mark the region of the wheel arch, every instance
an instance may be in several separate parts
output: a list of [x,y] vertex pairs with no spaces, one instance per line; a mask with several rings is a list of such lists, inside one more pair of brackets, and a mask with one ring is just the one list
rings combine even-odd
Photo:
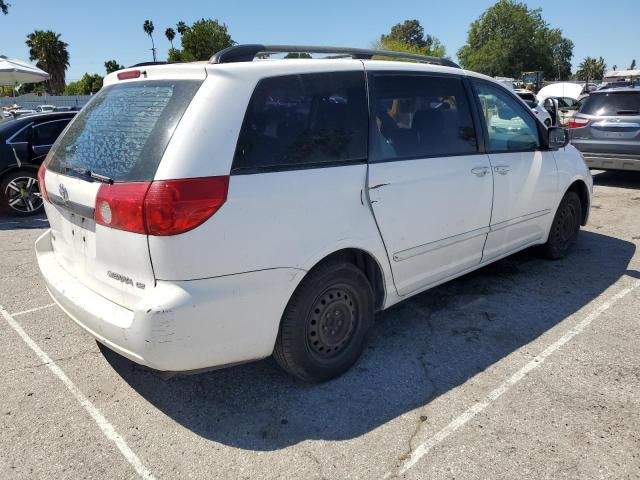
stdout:
[[308,269],[306,274],[300,280],[300,281],[314,269],[327,262],[339,260],[345,261],[354,265],[362,271],[369,281],[374,293],[374,303],[376,311],[381,310],[384,306],[387,292],[386,291],[385,272],[382,266],[376,257],[370,252],[364,249],[357,247],[344,247],[325,255],[314,263],[312,267]]
[[590,204],[590,199],[589,190],[585,182],[581,179],[577,179],[568,187],[565,193],[571,191],[577,194],[581,202],[582,212],[581,225],[585,226],[587,222]]

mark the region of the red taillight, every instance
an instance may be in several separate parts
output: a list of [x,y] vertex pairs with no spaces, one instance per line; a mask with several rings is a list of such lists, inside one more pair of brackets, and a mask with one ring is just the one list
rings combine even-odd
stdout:
[[49,201],[48,193],[46,187],[45,181],[46,167],[44,161],[39,168],[37,176],[38,181],[38,185],[40,193],[43,199]]
[[95,218],[97,223],[113,228],[139,233],[162,236],[180,234],[197,227],[216,212],[226,202],[229,180],[229,176],[157,181],[151,182],[102,184],[99,190],[96,201]]
[[172,235],[182,233],[194,228],[202,223],[216,212],[226,202],[229,180],[228,176],[159,181],[153,181],[145,199],[145,219],[148,233],[152,235]]
[[132,183],[124,183],[102,184],[98,191],[95,208],[95,219],[97,223],[113,228],[138,233],[146,233],[144,221],[144,201],[145,195],[149,188],[150,182],[134,182]]
[[117,78],[120,80],[135,79],[140,77],[141,75],[141,71],[139,70],[128,70],[130,71],[125,71],[117,73]]
[[576,128],[581,128],[586,126],[590,123],[590,119],[582,117],[575,116],[571,118],[570,118],[568,123],[568,127],[569,129]]

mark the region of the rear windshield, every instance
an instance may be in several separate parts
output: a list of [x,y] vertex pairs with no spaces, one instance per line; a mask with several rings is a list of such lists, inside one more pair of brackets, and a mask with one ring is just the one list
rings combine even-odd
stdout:
[[582,106],[579,111],[585,114],[597,116],[639,115],[640,115],[640,92],[611,92],[609,93],[596,93],[592,94],[584,100]]
[[52,148],[48,169],[64,174],[72,170],[86,170],[109,177],[116,181],[147,181],[153,178],[165,149],[176,126],[202,82],[190,80],[130,82],[106,87],[97,94],[76,117],[66,132]]

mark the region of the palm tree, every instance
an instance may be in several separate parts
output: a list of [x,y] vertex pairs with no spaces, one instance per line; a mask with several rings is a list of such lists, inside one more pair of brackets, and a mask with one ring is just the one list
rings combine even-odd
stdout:
[[149,20],[145,20],[143,25],[143,29],[145,33],[149,36],[152,42],[152,47],[153,61],[156,62],[156,50],[152,34],[153,34],[154,28],[153,22]]
[[37,30],[27,36],[26,44],[29,48],[30,61],[37,61],[37,66],[49,73],[50,77],[46,84],[49,91],[53,94],[61,94],[65,86],[65,72],[69,65],[69,54],[67,49],[68,44],[60,40],[60,35],[52,31],[45,31]]
[[590,57],[585,57],[583,61],[579,64],[578,69],[575,75],[576,79],[588,82],[591,80],[599,80],[603,78],[606,68],[606,64],[603,58],[599,57],[598,59]]
[[173,41],[176,35],[176,33],[174,29],[172,28],[167,28],[165,31],[165,35],[168,40],[170,41],[172,50],[174,48]]
[[5,2],[7,1],[1,0],[0,1],[0,10],[3,14],[7,15],[8,14],[8,10],[9,4]]
[[182,35],[186,32],[188,27],[184,21],[179,21],[177,24],[177,30],[180,35]]

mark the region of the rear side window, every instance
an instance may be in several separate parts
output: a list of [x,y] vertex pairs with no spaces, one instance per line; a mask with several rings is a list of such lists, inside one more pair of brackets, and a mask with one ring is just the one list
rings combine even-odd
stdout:
[[596,93],[592,94],[584,100],[579,112],[590,115],[599,116],[639,115],[640,115],[640,92],[612,92],[608,93]]
[[253,94],[244,119],[235,154],[232,172],[249,172],[266,168],[281,169],[328,165],[337,163],[365,161],[367,156],[367,140],[368,118],[364,78],[364,72],[335,72],[331,73],[293,75],[267,78],[260,81]]
[[420,75],[373,74],[372,86],[372,110],[371,161],[401,160],[403,159],[472,154],[477,152],[476,137],[466,93],[461,79],[450,77],[436,77]]
[[178,81],[152,81],[123,83],[104,88],[93,98],[75,118],[67,131],[53,147],[48,168],[60,173],[67,173],[68,169],[83,169],[109,177],[116,181],[147,181],[153,179],[159,163],[173,131],[200,85],[200,81],[182,80]]
[[69,122],[70,121],[67,119],[61,120],[46,122],[33,126],[32,141],[33,146],[41,146],[52,145]]

